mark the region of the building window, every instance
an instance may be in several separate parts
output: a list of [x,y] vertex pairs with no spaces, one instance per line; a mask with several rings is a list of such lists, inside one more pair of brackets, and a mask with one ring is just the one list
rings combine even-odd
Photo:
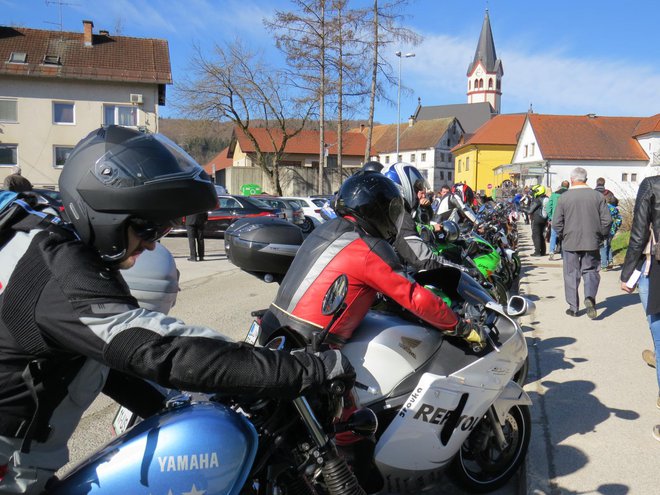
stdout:
[[137,107],[125,105],[126,106],[118,105],[104,105],[104,125],[117,125],[131,127],[135,127],[138,125],[137,114]]
[[524,157],[527,157],[528,155],[528,145],[524,145]]
[[74,103],[62,102],[53,102],[53,123],[58,124],[75,124],[75,107]]
[[410,157],[410,162],[413,163],[415,162],[416,156],[415,154],[411,154]]
[[470,158],[471,157],[466,157],[465,167],[465,171],[468,171],[469,170]]
[[27,53],[25,52],[12,52],[10,55],[8,62],[11,63],[18,63],[23,64],[27,63]]
[[439,176],[440,180],[444,180],[444,171],[440,171],[439,174]]
[[489,89],[493,89],[493,80],[491,77],[489,80],[488,87]]
[[17,100],[13,99],[0,99],[0,122],[9,123],[18,123],[17,114]]
[[390,163],[390,159],[389,155],[387,156],[385,156],[385,164],[389,164]]
[[530,156],[534,156],[535,152],[535,143],[531,143],[530,146]]
[[626,173],[622,173],[622,182],[627,182],[628,180],[628,174]]
[[462,160],[458,160],[457,165],[457,172],[460,173],[461,171]]
[[398,155],[397,156],[397,162],[402,162],[402,155],[400,154]]
[[496,83],[496,87],[498,91],[499,90],[501,89],[501,80],[498,79]]
[[448,181],[451,181],[452,179],[452,172],[448,172],[447,174],[448,178]]
[[10,166],[17,165],[17,151],[18,145],[14,144],[0,144],[0,166]]
[[637,175],[636,173],[632,173],[631,176],[630,181],[633,182],[637,182]]
[[64,164],[69,155],[73,149],[73,146],[54,146],[54,167],[61,168]]
[[421,153],[421,161],[424,162],[426,161],[426,153]]

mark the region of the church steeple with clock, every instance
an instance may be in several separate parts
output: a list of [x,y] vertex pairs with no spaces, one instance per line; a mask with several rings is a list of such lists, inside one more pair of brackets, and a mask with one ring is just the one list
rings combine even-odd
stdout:
[[489,17],[488,10],[486,10],[481,32],[473,61],[468,68],[467,73],[467,93],[467,103],[477,103],[486,102],[490,103],[496,115],[500,113],[501,96],[502,92],[501,81],[503,74],[503,69],[501,60],[497,58]]

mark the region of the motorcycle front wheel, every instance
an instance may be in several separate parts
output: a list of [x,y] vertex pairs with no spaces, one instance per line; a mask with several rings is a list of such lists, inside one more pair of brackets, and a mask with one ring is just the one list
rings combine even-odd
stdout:
[[453,461],[448,473],[455,482],[468,491],[478,493],[489,492],[501,487],[514,475],[526,456],[531,433],[531,418],[529,407],[524,405],[516,405],[511,408],[506,415],[505,422],[502,428],[507,445],[504,449],[500,448],[489,420],[485,416],[480,423],[472,432]]

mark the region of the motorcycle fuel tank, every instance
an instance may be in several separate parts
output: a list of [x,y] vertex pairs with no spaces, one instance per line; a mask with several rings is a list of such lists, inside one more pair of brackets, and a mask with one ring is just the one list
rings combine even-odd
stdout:
[[58,495],[80,495],[84,494],[103,495],[165,495],[185,493],[203,493],[207,495],[221,495],[238,494],[245,483],[256,454],[258,439],[254,427],[243,417],[223,405],[208,402],[189,404],[152,417],[138,424],[114,440],[61,480],[50,493]]
[[442,342],[442,338],[439,331],[406,321],[393,315],[370,311],[356,330],[350,340],[342,349],[342,353],[350,360],[356,371],[358,385],[355,389],[362,405],[366,406],[379,400],[393,391],[396,386],[431,358]]

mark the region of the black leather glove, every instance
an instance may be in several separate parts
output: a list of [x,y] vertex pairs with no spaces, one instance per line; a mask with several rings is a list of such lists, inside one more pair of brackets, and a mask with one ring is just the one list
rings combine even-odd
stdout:
[[460,320],[455,329],[456,335],[467,341],[475,352],[480,352],[485,347],[486,341],[486,334],[482,327],[467,320]]
[[322,360],[325,372],[325,379],[327,383],[340,382],[344,384],[344,390],[330,390],[337,395],[343,395],[344,392],[352,388],[356,378],[355,370],[347,358],[338,350],[330,350],[315,354]]

